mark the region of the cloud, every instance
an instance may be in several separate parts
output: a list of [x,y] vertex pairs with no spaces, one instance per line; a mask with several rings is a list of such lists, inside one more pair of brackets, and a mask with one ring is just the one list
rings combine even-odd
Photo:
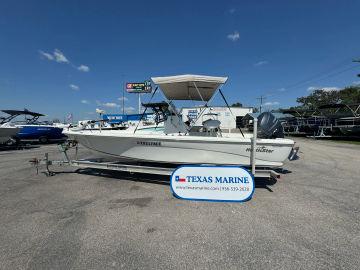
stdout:
[[76,85],[72,84],[71,84],[68,86],[72,89],[76,91],[80,89],[80,87]]
[[39,52],[41,56],[46,58],[47,59],[51,61],[54,60],[54,56],[52,54],[45,52],[41,50],[39,50]]
[[118,104],[114,102],[102,102],[98,100],[95,101],[98,106],[100,106],[110,108],[119,108],[122,107]]
[[311,86],[309,87],[308,87],[307,91],[310,91],[321,90],[326,92],[337,91],[341,89],[337,87],[323,87]]
[[234,8],[232,8],[227,11],[231,14],[234,14],[236,11],[236,9]]
[[122,100],[127,101],[128,101],[128,98],[124,97],[119,97],[118,100],[120,101],[124,101]]
[[283,92],[287,90],[284,88],[280,88],[276,90],[279,92]]
[[59,49],[55,49],[53,55],[54,57],[56,62],[61,63],[69,63],[69,61],[65,56]]
[[125,110],[123,110],[127,113],[130,113],[135,111],[135,108],[130,106],[129,107],[125,107]]
[[121,106],[119,104],[112,102],[108,102],[100,104],[105,107],[112,108],[118,108]]
[[59,63],[65,63],[69,64],[70,62],[66,57],[59,49],[55,49],[53,53],[51,53],[45,52],[41,50],[39,50],[40,55],[50,61],[55,61]]
[[261,66],[265,65],[269,63],[268,61],[262,60],[264,61],[260,61],[254,64],[255,67]]
[[273,106],[281,104],[280,103],[276,101],[272,102],[268,102],[264,103],[264,106]]
[[319,89],[319,87],[309,86],[311,87],[308,87],[307,91],[313,91]]
[[84,65],[79,65],[81,66],[77,67],[78,70],[84,72],[89,72],[90,70],[90,68],[88,66]]
[[[102,102],[98,100],[95,101],[98,106],[110,108],[121,108],[121,105],[114,102]],[[127,107],[125,107],[124,110],[126,113],[130,113],[136,110],[134,109],[136,108],[129,106]],[[120,100],[123,98],[118,98],[118,100]],[[126,97],[125,99],[127,100]]]
[[334,91],[338,91],[341,89],[337,87],[323,87],[322,90],[328,92]]
[[64,63],[69,64],[74,68],[82,72],[89,72],[90,70],[89,66],[83,65],[83,64],[77,67],[72,63],[68,59],[64,54],[64,53],[59,50],[60,49],[55,49],[53,53],[45,52],[41,50],[39,50],[39,55],[40,53],[41,57],[46,59],[50,61],[54,61],[58,63]]
[[356,85],[360,85],[360,81],[354,81],[353,84]]
[[85,104],[89,104],[91,103],[87,100],[84,99],[80,101],[82,102],[80,103]]
[[238,31],[234,31],[234,33],[230,34],[227,35],[227,38],[232,41],[234,42],[238,40],[240,37],[239,33]]

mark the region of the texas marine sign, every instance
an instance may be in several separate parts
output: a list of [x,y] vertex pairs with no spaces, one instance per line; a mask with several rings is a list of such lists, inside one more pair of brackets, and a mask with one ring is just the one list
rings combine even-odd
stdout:
[[240,202],[250,200],[253,194],[255,186],[252,174],[245,169],[240,167],[230,166],[181,166],[175,170],[171,176],[171,189],[174,195],[175,196],[182,199],[193,200],[223,201]]

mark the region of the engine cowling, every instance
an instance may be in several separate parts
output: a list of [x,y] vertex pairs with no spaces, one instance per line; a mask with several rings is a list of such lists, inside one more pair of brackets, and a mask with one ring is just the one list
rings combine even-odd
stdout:
[[266,139],[275,138],[284,138],[284,135],[283,128],[280,121],[271,113],[269,112],[263,112],[265,113],[261,113],[258,117],[258,135],[256,135],[260,138],[268,138]]

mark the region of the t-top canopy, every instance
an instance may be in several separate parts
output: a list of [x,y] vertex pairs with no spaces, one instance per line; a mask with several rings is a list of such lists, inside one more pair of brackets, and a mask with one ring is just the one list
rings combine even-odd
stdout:
[[3,112],[13,116],[16,115],[29,115],[35,117],[45,116],[45,115],[38,113],[29,111],[25,109],[26,110],[0,110]]
[[164,94],[167,99],[172,100],[188,100],[209,101],[219,87],[227,81],[228,77],[218,77],[198,75],[177,75],[179,76],[157,77],[151,77],[152,81],[156,84],[159,85]]

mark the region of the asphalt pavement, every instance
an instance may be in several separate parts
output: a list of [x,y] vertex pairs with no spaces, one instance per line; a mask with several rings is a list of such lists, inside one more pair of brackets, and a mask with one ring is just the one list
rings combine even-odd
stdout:
[[[50,178],[34,169],[27,161],[34,157],[41,157],[48,151],[52,159],[60,158],[55,145],[47,145],[32,149],[0,151],[0,269],[360,269],[360,145],[296,138],[297,143],[300,147],[300,159],[286,163],[284,173],[279,181],[258,181],[252,200],[244,203],[222,203],[185,201],[174,198],[171,193],[167,177],[151,176],[84,169],[80,170],[67,167],[53,167],[58,173]],[[81,148],[81,155],[85,157],[90,153]]]

